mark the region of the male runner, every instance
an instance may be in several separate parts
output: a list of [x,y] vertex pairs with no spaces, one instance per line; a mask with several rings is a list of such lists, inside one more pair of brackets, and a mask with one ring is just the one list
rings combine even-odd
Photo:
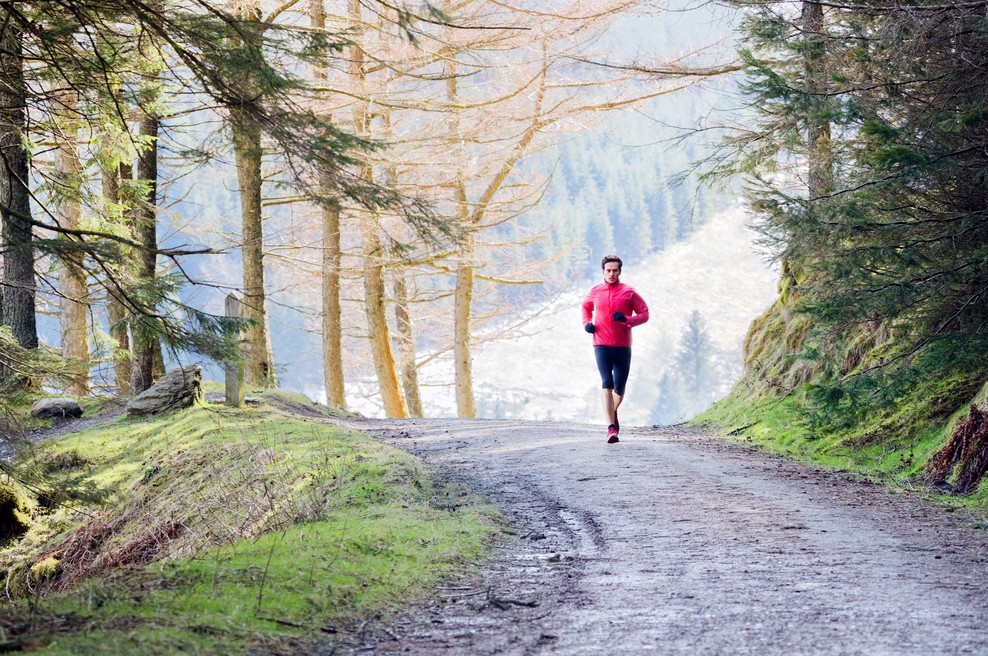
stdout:
[[602,381],[602,396],[604,413],[608,423],[607,444],[619,442],[619,424],[617,411],[623,399],[631,361],[631,328],[647,322],[649,316],[646,303],[632,287],[619,281],[622,269],[622,260],[613,254],[604,257],[601,264],[604,281],[591,289],[582,305],[582,314],[585,331],[594,335],[593,340],[596,362]]

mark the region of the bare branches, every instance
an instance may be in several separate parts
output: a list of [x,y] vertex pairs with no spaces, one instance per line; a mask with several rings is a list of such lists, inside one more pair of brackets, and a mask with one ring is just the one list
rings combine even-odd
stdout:
[[573,61],[598,67],[660,77],[670,77],[678,79],[685,78],[708,78],[717,77],[737,72],[744,69],[744,65],[737,61],[717,66],[695,67],[680,65],[649,66],[637,63],[617,64],[576,57],[572,57]]

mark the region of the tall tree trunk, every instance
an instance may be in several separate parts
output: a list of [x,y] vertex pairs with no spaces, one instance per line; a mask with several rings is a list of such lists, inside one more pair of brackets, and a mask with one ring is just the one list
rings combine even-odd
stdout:
[[[150,285],[156,276],[156,255],[154,251],[157,247],[156,231],[157,191],[157,141],[159,126],[159,118],[152,113],[144,113],[141,118],[140,133],[147,141],[147,145],[138,155],[137,179],[149,184],[146,196],[134,214],[134,238],[143,248],[136,253],[136,275],[143,284]],[[132,344],[133,356],[131,376],[131,385],[133,393],[140,393],[147,389],[154,383],[154,361],[155,341],[154,336],[147,331],[137,330],[134,335]],[[141,308],[148,313],[155,313],[156,307]]]
[[[456,393],[458,416],[468,418],[476,417],[476,405],[473,391],[471,350],[470,346],[473,296],[474,292],[476,248],[476,232],[482,227],[485,214],[493,202],[496,195],[532,142],[544,125],[542,108],[546,89],[548,64],[546,63],[541,72],[533,99],[533,108],[531,122],[478,197],[472,202],[468,200],[466,181],[461,174],[456,180],[455,199],[461,224],[468,230],[466,240],[461,246],[458,256],[459,261],[454,292],[454,362],[456,378]],[[455,59],[451,57],[447,60],[445,71],[447,82],[447,102],[451,108],[459,105]],[[458,115],[454,110],[451,114],[451,136],[460,142],[459,134],[460,128]],[[546,62],[547,53],[543,44],[543,57]]]
[[253,321],[247,326],[245,350],[246,359],[245,382],[249,385],[273,388],[276,384],[268,327],[265,284],[264,280],[261,158],[261,131],[245,117],[238,116],[233,127],[234,143],[242,216],[242,249],[244,304],[244,317]]
[[390,331],[388,326],[385,305],[384,265],[379,223],[376,216],[370,212],[365,212],[363,223],[365,309],[373,359],[386,416],[390,418],[403,418],[408,416],[406,402],[401,392],[394,358],[391,347]]
[[[263,252],[264,247],[262,205],[262,151],[260,126],[243,111],[233,107],[231,111],[233,140],[239,186],[242,220],[242,250],[244,305],[244,317],[251,320],[246,331],[245,358],[245,384],[270,388],[277,387],[267,312]],[[252,0],[240,9],[240,18],[251,21],[259,21],[261,17],[259,3]]]
[[[342,310],[340,280],[341,254],[341,213],[338,205],[321,204],[323,241],[322,260],[322,342],[325,385],[328,405],[346,410],[342,341]],[[311,25],[315,29],[324,31],[326,24],[324,0],[310,0]],[[329,77],[324,66],[315,66],[314,76],[318,83],[325,83]],[[321,171],[322,181],[320,192],[324,194],[328,191],[329,171]]]
[[[476,406],[472,378],[472,353],[470,345],[472,310],[472,302],[474,290],[476,235],[472,226],[460,248],[454,291],[454,310],[453,345],[457,415],[464,418],[476,418]],[[464,180],[458,180],[456,196],[461,218],[465,225],[470,225],[465,186]]]
[[[394,312],[396,331],[396,343],[395,347],[401,384],[409,414],[414,417],[422,417],[423,413],[421,397],[417,372],[414,330],[409,303],[408,287],[405,274],[406,268],[400,265],[392,267]],[[391,111],[384,107],[380,113],[384,133],[383,137],[384,143],[390,143],[394,138],[391,121]],[[397,165],[391,162],[386,169],[387,183],[392,186],[398,186],[398,172]]]
[[[131,341],[128,327],[125,321],[128,314],[127,306],[124,301],[124,289],[133,265],[126,255],[118,265],[115,279],[109,281],[108,316],[110,327],[110,334],[115,343],[113,356],[114,376],[118,395],[125,396],[132,394],[133,390],[131,383],[132,371],[132,362]],[[121,164],[115,167],[104,167],[102,174],[102,193],[106,203],[113,204],[120,202],[120,186],[122,180],[129,180],[133,178],[132,164]],[[129,215],[122,213],[121,220],[127,222],[128,228],[132,227]]]
[[402,386],[410,415],[414,417],[423,417],[423,411],[415,361],[416,354],[413,327],[408,304],[409,299],[407,285],[403,269],[397,267],[394,271],[394,307],[397,331],[398,346],[397,350]]
[[[83,254],[70,252],[61,257],[63,268],[60,277],[60,309],[59,316],[61,331],[62,355],[67,361],[70,380],[66,393],[83,397],[89,393],[88,283]],[[74,114],[78,99],[74,92],[68,92],[59,97],[64,108],[59,119],[58,149],[55,162],[56,174],[61,190],[59,210],[63,226],[73,229],[81,228],[81,205],[80,201],[82,164],[78,152],[78,130]]]
[[[0,168],[0,239],[3,245],[2,314],[3,324],[10,326],[14,338],[20,346],[30,349],[38,347],[36,320],[36,289],[30,200],[28,162],[28,155],[24,147],[26,127],[26,90],[24,78],[21,35],[11,20],[9,10],[0,10],[0,22],[4,30],[0,38]],[[7,378],[10,372],[0,371]]]
[[815,1],[807,1],[802,3],[802,18],[804,34],[807,44],[804,50],[804,62],[808,105],[807,132],[808,170],[808,194],[810,199],[816,198],[833,190],[833,173],[831,161],[831,125],[826,113],[827,78],[825,24],[823,5]]
[[[454,291],[453,348],[456,404],[458,417],[469,418],[476,417],[476,404],[473,391],[472,356],[470,341],[474,280],[475,234],[472,228],[465,181],[460,171],[457,175],[454,192],[458,215],[461,225],[471,227],[464,243],[460,246]],[[448,106],[455,109],[459,104],[457,78],[458,72],[456,60],[450,55],[444,67]],[[460,136],[460,118],[457,110],[453,109],[449,115],[450,136],[454,143],[462,143]]]
[[[804,54],[804,71],[806,83],[807,109],[806,123],[807,193],[809,199],[818,198],[833,189],[833,177],[831,161],[830,123],[825,114],[826,68],[823,5],[818,1],[803,1],[802,6],[802,28],[805,41]],[[800,264],[786,257],[781,263],[780,276],[778,286],[780,297],[779,302],[784,320],[788,323],[792,317],[791,308],[800,295],[799,286],[804,280],[804,271]]]
[[[362,235],[363,239],[365,308],[373,360],[385,412],[388,417],[408,417],[406,402],[401,391],[391,346],[390,330],[388,325],[385,304],[384,263],[380,227],[377,217],[371,211],[364,211],[362,218]],[[366,79],[363,52],[357,44],[349,48],[352,77],[362,86]],[[367,138],[370,132],[370,117],[366,102],[357,102],[353,114],[355,127],[358,135]],[[361,24],[361,0],[349,0],[350,19],[358,29]],[[362,176],[369,180],[374,176],[370,166],[363,166],[361,172]]]
[[322,209],[323,237],[322,278],[322,293],[323,307],[322,334],[324,369],[324,376],[328,405],[342,409],[346,409],[343,363],[342,336],[342,314],[340,284],[341,249],[340,236],[340,211],[338,207],[324,207]]

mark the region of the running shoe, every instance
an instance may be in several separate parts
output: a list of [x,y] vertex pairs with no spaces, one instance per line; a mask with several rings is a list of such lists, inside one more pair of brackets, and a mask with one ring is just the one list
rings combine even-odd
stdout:
[[612,423],[608,428],[608,438],[607,443],[610,444],[615,443],[619,441],[618,432],[616,426]]

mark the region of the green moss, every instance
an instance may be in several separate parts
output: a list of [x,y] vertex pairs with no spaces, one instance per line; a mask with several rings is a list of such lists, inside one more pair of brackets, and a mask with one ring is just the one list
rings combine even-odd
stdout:
[[[0,552],[0,567],[15,579],[36,568],[31,578],[68,591],[43,595],[34,610],[54,618],[50,624],[40,622],[30,639],[48,643],[50,653],[147,653],[152,644],[163,653],[241,653],[255,647],[309,639],[325,624],[374,615],[426,594],[439,579],[484,556],[498,523],[497,515],[474,498],[437,481],[414,458],[369,437],[319,418],[319,409],[308,403],[311,419],[290,415],[284,405],[239,409],[207,404],[142,422],[121,418],[98,429],[65,436],[43,446],[35,458],[50,470],[73,472],[79,482],[106,490],[105,499],[55,507],[15,545]],[[52,634],[56,618],[70,618],[83,629]],[[11,615],[28,611],[17,603],[4,612]],[[305,404],[304,398],[278,397],[293,404]],[[58,552],[57,564],[39,557]]]
[[36,563],[30,568],[32,579],[36,582],[47,582],[54,578],[58,573],[60,564],[60,560],[53,555],[49,555]]
[[29,505],[22,492],[8,484],[0,483],[0,546],[14,539],[18,538],[30,529],[30,523]]
[[[937,414],[936,409],[947,403],[944,399],[956,392],[961,383],[939,380],[926,387],[885,413],[877,413],[840,429],[814,426],[804,386],[785,396],[756,399],[737,390],[691,422],[713,428],[735,439],[790,457],[833,469],[849,471],[891,485],[915,489],[920,475],[929,458],[946,443],[956,422],[965,412],[964,406],[949,415]],[[988,509],[988,494],[981,491],[964,501],[965,505]]]
[[[946,443],[957,420],[966,412],[967,404],[988,397],[988,385],[963,373],[942,373],[938,376],[916,377],[904,392],[868,413],[860,413],[848,396],[839,400],[836,408],[822,408],[819,394],[833,384],[833,376],[851,376],[889,358],[894,352],[895,334],[891,327],[877,322],[869,323],[839,340],[826,336],[813,336],[808,317],[790,311],[779,301],[753,323],[746,342],[745,373],[730,395],[692,421],[698,424],[706,424],[737,439],[782,454],[827,467],[848,470],[895,486],[914,487],[929,458]],[[987,509],[988,492],[978,492],[963,503]],[[823,362],[835,363],[828,372]]]

